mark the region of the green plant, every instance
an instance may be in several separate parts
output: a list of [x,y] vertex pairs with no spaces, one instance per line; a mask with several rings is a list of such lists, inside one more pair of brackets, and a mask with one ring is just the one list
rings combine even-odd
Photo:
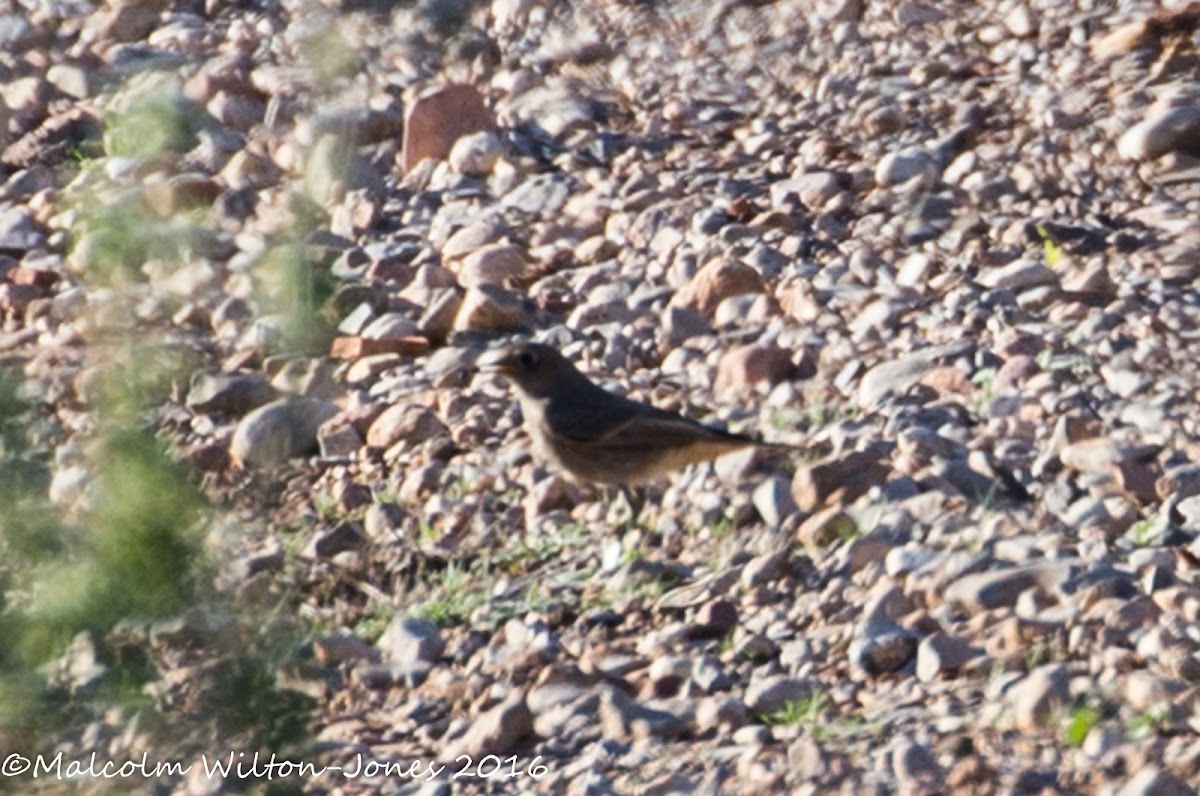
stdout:
[[825,692],[817,691],[809,696],[790,701],[782,708],[774,712],[760,716],[761,721],[770,726],[813,726],[820,720],[821,714],[829,701]]
[[274,348],[292,353],[300,352],[321,353],[327,351],[336,323],[330,302],[334,288],[328,269],[316,261],[306,247],[299,243],[284,243],[269,249],[260,257],[253,268],[257,302],[262,309],[278,318],[280,339]]
[[1163,733],[1169,723],[1171,708],[1169,703],[1163,702],[1153,706],[1127,720],[1125,726],[1126,735],[1132,741],[1142,740]]
[[462,621],[469,617],[473,611],[487,602],[486,592],[476,580],[476,574],[451,561],[441,573],[438,581],[432,588],[432,595],[415,611],[418,616],[441,625]]
[[860,408],[850,403],[839,401],[815,401],[807,406],[806,410],[810,426],[818,427],[842,421],[856,419],[860,413]]
[[1132,524],[1126,533],[1127,537],[1140,547],[1150,546],[1157,543],[1157,540],[1170,530],[1170,519],[1165,513],[1159,512],[1136,522]]
[[1039,237],[1042,241],[1043,247],[1043,257],[1045,262],[1049,267],[1053,268],[1059,263],[1063,256],[1063,252],[1061,248],[1053,238],[1053,237],[1044,225],[1037,225],[1036,230]]
[[1062,371],[1069,371],[1081,375],[1091,373],[1095,368],[1094,363],[1086,357],[1076,354],[1057,355],[1049,349],[1043,349],[1036,357],[1036,361],[1039,367],[1044,371],[1052,373]]
[[1093,728],[1097,725],[1101,716],[1100,711],[1092,707],[1085,706],[1076,709],[1072,712],[1063,727],[1063,740],[1069,747],[1078,748],[1082,745]]
[[354,628],[354,634],[368,641],[373,642],[377,640],[382,636],[394,614],[394,607],[382,602],[373,602],[360,617]]
[[186,152],[194,147],[205,120],[203,109],[183,96],[174,79],[159,77],[149,79],[141,84],[130,87],[120,110],[106,118],[105,149],[111,155],[151,158],[165,151]]

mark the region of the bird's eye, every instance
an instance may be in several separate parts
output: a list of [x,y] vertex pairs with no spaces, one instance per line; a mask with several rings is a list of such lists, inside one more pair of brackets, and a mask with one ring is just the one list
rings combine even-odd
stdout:
[[527,370],[531,370],[535,368],[538,362],[537,356],[532,351],[522,351],[517,358],[518,363],[520,367]]

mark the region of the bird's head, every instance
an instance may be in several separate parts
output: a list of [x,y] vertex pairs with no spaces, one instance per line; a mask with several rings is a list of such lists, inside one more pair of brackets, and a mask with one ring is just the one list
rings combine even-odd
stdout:
[[486,352],[476,361],[479,370],[486,373],[496,373],[506,376],[523,392],[532,397],[538,398],[548,396],[554,389],[573,384],[582,377],[573,364],[552,347],[534,342],[521,342],[508,345],[502,348]]

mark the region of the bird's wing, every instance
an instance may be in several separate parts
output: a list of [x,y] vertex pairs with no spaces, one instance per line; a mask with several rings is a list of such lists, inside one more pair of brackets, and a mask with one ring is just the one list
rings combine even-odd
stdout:
[[605,392],[602,396],[574,396],[572,402],[548,407],[546,419],[550,432],[556,436],[583,444],[593,444],[607,448],[631,446],[641,449],[674,448],[702,441],[738,443],[750,443],[751,439],[702,424],[680,415]]

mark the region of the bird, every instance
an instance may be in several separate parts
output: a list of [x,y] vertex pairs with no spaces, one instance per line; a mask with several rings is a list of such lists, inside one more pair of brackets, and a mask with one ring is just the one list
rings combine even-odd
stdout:
[[651,482],[690,465],[754,446],[794,449],[790,446],[767,442],[706,424],[609,391],[594,383],[552,346],[524,340],[486,352],[475,361],[479,371],[504,375],[514,385],[534,454],[574,482],[629,487]]

